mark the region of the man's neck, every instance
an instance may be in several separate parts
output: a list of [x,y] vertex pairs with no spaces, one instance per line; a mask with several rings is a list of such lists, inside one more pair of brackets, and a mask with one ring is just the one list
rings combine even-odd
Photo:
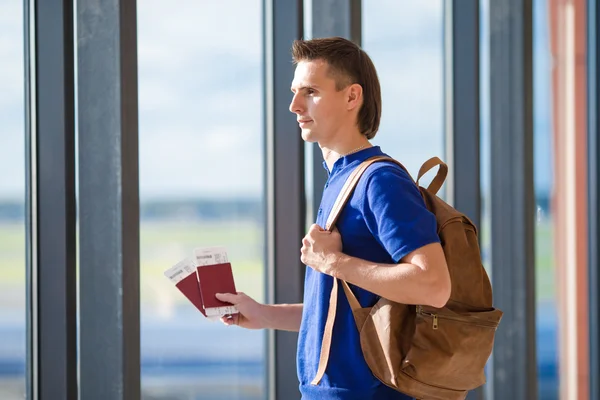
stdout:
[[331,145],[320,145],[324,159],[330,172],[331,171],[335,162],[341,157],[355,153],[361,150],[373,146],[364,135],[359,136],[361,137],[357,137],[342,143],[338,143]]

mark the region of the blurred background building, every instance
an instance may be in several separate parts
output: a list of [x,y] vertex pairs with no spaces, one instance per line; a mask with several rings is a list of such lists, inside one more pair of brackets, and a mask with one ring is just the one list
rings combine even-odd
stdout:
[[415,177],[421,162],[435,155],[447,161],[451,172],[441,195],[479,225],[483,261],[492,279],[496,306],[505,312],[487,370],[488,384],[468,396],[472,399],[600,400],[599,264],[598,129],[598,7],[595,0],[285,0],[73,1],[0,0],[0,399],[154,399],[159,400],[298,399],[294,334],[241,330],[206,321],[163,275],[164,271],[198,246],[225,245],[228,249],[238,289],[264,302],[301,302],[304,271],[298,256],[299,243],[317,208],[325,179],[320,150],[301,141],[295,118],[288,110],[293,69],[289,50],[293,39],[342,35],[361,44],[376,64],[382,85],[383,113],[380,131],[373,142],[406,165]]

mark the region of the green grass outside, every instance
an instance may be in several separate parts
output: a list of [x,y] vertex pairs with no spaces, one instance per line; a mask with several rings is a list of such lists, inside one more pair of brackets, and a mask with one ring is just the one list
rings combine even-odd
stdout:
[[[236,223],[199,223],[195,224],[172,222],[170,223],[142,223],[140,231],[140,245],[141,273],[140,278],[142,306],[159,307],[169,304],[176,305],[187,301],[162,274],[165,270],[181,259],[192,254],[194,248],[200,246],[213,246],[222,245],[227,247],[234,274],[237,290],[245,292],[260,301],[264,300],[263,232],[261,227],[250,222]],[[25,232],[22,224],[0,224],[0,293],[24,293],[25,279]],[[551,221],[546,221],[536,225],[536,287],[538,300],[552,299],[555,295],[555,276]],[[0,295],[0,309],[10,305],[1,303],[8,301],[12,297]],[[482,231],[486,243],[488,233]]]
[[25,233],[24,224],[0,224],[0,290],[9,287],[16,287],[20,286],[24,287],[25,277]]
[[186,300],[163,275],[163,271],[185,257],[191,256],[194,248],[209,246],[226,246],[231,263],[237,290],[245,292],[260,301],[264,301],[264,272],[262,248],[263,234],[259,226],[249,223],[222,224],[216,223],[205,224],[165,223],[157,223],[141,224],[140,239],[141,301],[143,305],[149,305],[164,301],[165,296],[175,303],[180,303]]

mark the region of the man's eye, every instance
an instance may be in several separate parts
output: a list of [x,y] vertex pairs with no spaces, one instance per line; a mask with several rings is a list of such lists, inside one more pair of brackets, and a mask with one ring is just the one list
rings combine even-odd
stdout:
[[316,92],[312,89],[307,89],[306,93],[307,91],[307,95],[308,94],[310,95],[315,93]]

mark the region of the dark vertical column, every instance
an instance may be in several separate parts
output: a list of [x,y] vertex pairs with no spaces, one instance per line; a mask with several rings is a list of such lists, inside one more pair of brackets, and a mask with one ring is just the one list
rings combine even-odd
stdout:
[[135,0],[114,0],[104,1],[80,0],[77,4],[78,60],[79,175],[80,223],[80,374],[81,399],[103,400],[110,399],[133,400],[140,399],[139,227],[138,131],[136,5]]
[[479,79],[479,0],[454,0],[450,3],[446,3],[445,12],[445,34],[446,50],[445,65],[447,78],[445,83],[446,97],[446,158],[451,167],[450,171],[451,175],[447,187],[448,198],[458,210],[464,213],[479,227],[481,207],[480,194],[480,125],[479,106],[480,102]]
[[495,303],[505,314],[496,335],[493,363],[493,389],[494,399],[537,399],[537,383],[535,324],[535,284],[534,229],[535,207],[533,180],[533,90],[532,67],[532,0],[495,0],[490,2],[490,27],[491,165],[492,174],[491,187],[492,268]]
[[[458,210],[466,214],[480,229],[481,213],[480,156],[480,49],[479,0],[453,0],[444,4],[445,44],[445,112],[446,161],[450,167],[450,175],[446,187],[447,200]],[[469,393],[468,400],[483,399],[483,390],[480,388]]]
[[76,235],[74,114],[73,2],[54,0],[44,2],[33,1],[25,3],[27,123],[27,256],[28,317],[28,397],[34,399],[77,399],[76,310]]
[[[266,131],[267,233],[267,247],[268,301],[272,303],[302,303],[304,267],[300,262],[299,251],[304,233],[305,209],[304,172],[304,147],[296,117],[288,110],[292,95],[290,89],[295,69],[291,57],[292,41],[302,38],[303,24],[303,0],[265,0],[265,39]],[[268,341],[269,357],[269,399],[290,399],[299,397],[296,369],[296,350],[298,334],[290,332],[277,331],[269,333]]]

